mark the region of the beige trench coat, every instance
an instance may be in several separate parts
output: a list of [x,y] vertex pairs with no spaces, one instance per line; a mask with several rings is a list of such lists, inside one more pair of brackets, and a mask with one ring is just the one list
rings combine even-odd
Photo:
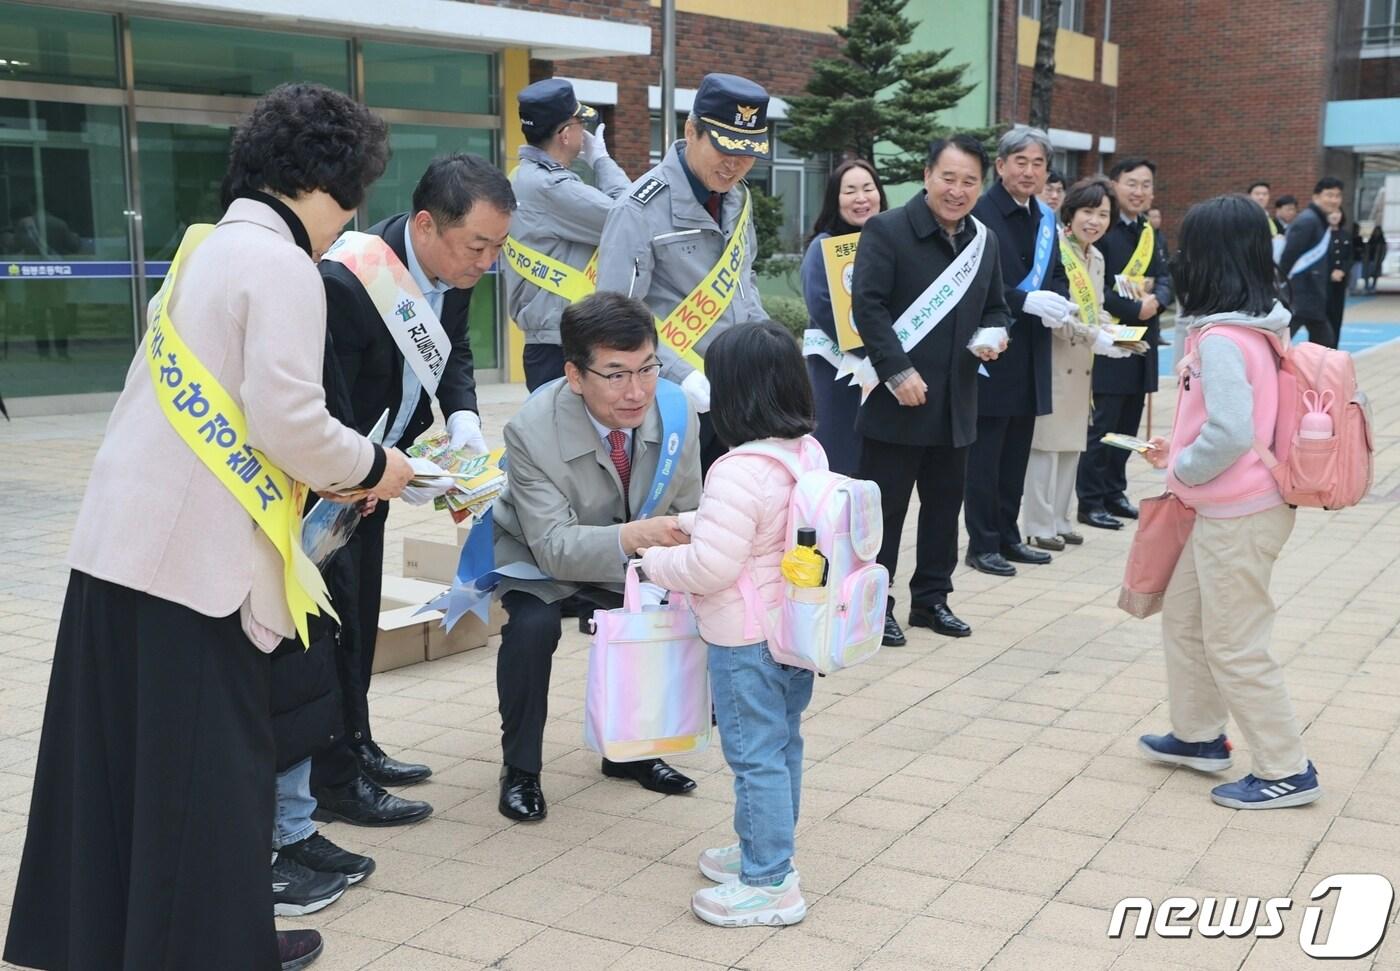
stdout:
[[[1073,323],[1052,330],[1052,412],[1037,418],[1032,443],[1033,450],[1056,452],[1081,452],[1085,449],[1092,401],[1091,378],[1093,363],[1092,345],[1101,325],[1112,320],[1102,308],[1104,269],[1104,260],[1098,249],[1090,245],[1085,261],[1100,309],[1099,320],[1088,323]],[[1071,246],[1079,246],[1071,239]]]

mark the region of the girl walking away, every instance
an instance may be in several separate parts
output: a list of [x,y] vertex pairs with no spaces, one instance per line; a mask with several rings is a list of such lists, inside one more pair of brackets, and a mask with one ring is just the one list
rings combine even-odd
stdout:
[[[749,580],[766,606],[777,603],[785,588],[780,566],[788,538],[787,510],[795,482],[786,467],[768,456],[740,452],[716,463],[707,478],[699,507],[688,524],[691,544],[670,549],[652,548],[644,552],[642,568],[648,579],[672,591],[692,594],[699,631],[709,645],[709,671],[724,756],[735,776],[737,844],[703,851],[699,870],[718,885],[695,892],[691,905],[696,915],[709,923],[728,927],[796,924],[807,910],[792,860],[800,799],[803,750],[799,721],[813,694],[813,672],[776,663],[760,633],[760,618],[747,615],[740,579]],[[801,353],[789,333],[770,321],[725,331],[706,351],[706,373],[712,384],[712,416],[717,435],[728,448],[760,441],[800,454],[815,449],[824,467],[825,458],[812,434],[815,424],[812,391]]]
[[1269,231],[1264,213],[1244,195],[1221,196],[1193,207],[1184,220],[1172,273],[1182,311],[1177,325],[1186,331],[1185,355],[1178,369],[1181,384],[1171,442],[1156,437],[1145,456],[1155,467],[1168,469],[1167,489],[1195,512],[1194,525],[1167,587],[1162,605],[1171,733],[1141,736],[1140,748],[1151,760],[1219,773],[1232,767],[1231,746],[1225,735],[1226,717],[1232,715],[1251,752],[1254,772],[1211,790],[1214,803],[1237,809],[1270,809],[1304,805],[1321,797],[1317,771],[1307,757],[1281,668],[1269,650],[1276,609],[1268,590],[1273,567],[1293,528],[1296,510],[1286,503],[1254,443],[1272,441],[1279,405],[1278,354],[1288,342],[1289,313],[1276,300]]

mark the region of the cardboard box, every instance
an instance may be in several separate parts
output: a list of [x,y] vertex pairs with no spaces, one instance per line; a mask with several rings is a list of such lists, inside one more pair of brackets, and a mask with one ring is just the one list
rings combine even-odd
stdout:
[[403,543],[404,553],[403,577],[449,584],[454,580],[461,548],[447,543],[406,537]]
[[418,605],[407,605],[380,611],[378,629],[372,673],[378,673],[421,662],[426,659],[428,626],[423,617],[413,615],[419,609]]

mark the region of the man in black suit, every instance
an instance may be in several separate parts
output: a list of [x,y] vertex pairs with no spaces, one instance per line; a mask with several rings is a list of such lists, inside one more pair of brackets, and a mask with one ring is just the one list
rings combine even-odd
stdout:
[[1341,212],[1344,183],[1334,177],[1325,177],[1316,182],[1311,204],[1301,212],[1289,227],[1278,263],[1280,275],[1286,280],[1292,315],[1290,330],[1293,335],[1306,326],[1310,342],[1335,348],[1338,342],[1336,329],[1329,313],[1329,282],[1344,282],[1346,275],[1338,263],[1334,266],[1331,257],[1329,216]]
[[1018,524],[1022,495],[1036,417],[1051,412],[1051,326],[1063,325],[1069,314],[1068,281],[1059,256],[1057,215],[1037,200],[1046,179],[1051,148],[1049,136],[1040,129],[1016,125],[1000,138],[995,166],[999,181],[978,201],[973,214],[996,235],[1006,304],[1014,315],[1008,348],[995,361],[983,365],[978,384],[977,438],[968,451],[965,519],[969,536],[967,564],[977,571],[999,576],[1015,576],[1013,563],[1048,564],[1052,557],[1023,543]]
[[[327,295],[328,330],[353,412],[353,426],[365,434],[388,412],[384,446],[406,449],[434,422],[429,390],[442,409],[454,447],[486,451],[478,411],[468,325],[471,289],[492,265],[507,234],[515,200],[507,177],[479,156],[460,154],[434,159],[413,191],[412,210],[386,219],[363,234],[345,234],[320,264]],[[402,800],[385,792],[383,787],[420,782],[432,773],[427,766],[402,763],[384,754],[370,731],[367,695],[375,650],[388,504],[382,502],[362,522],[339,560],[347,566],[327,579],[342,615],[341,650],[338,655],[346,722],[345,741],[315,763],[313,787],[321,816],[362,825],[386,825],[414,821],[432,813],[427,803]],[[407,501],[426,501],[433,494],[408,492]],[[379,307],[365,286],[368,278],[383,305]]]
[[[855,428],[863,437],[859,475],[880,484],[885,534],[878,560],[894,576],[911,491],[917,485],[921,501],[909,623],[949,636],[966,636],[972,632],[946,605],[957,557],[958,526],[968,448],[977,436],[978,367],[1004,349],[1011,318],[1006,306],[996,236],[970,215],[980,193],[988,159],[980,143],[967,134],[932,141],[924,173],[924,191],[900,208],[874,216],[863,228],[852,283],[854,319],[868,355],[861,385],[871,389],[860,410]],[[905,644],[904,634],[893,615],[893,595],[887,606],[884,644],[894,646]]]
[[[1159,313],[1172,299],[1169,274],[1146,216],[1154,194],[1155,163],[1140,157],[1128,157],[1114,164],[1109,174],[1119,206],[1119,219],[1097,244],[1105,261],[1104,309],[1128,326],[1146,326],[1147,353],[1123,358],[1094,357],[1092,384],[1094,405],[1086,449],[1080,460],[1077,481],[1079,522],[1098,528],[1117,529],[1123,525],[1118,517],[1136,519],[1139,512],[1126,497],[1126,464],[1129,452],[1102,444],[1101,437],[1108,432],[1137,436],[1147,394],[1155,392],[1158,380]],[[1116,282],[1120,275],[1137,278],[1120,287]]]

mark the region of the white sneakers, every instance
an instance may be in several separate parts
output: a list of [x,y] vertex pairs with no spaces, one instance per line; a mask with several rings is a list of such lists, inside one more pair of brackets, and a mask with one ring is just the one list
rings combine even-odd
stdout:
[[731,846],[709,849],[701,853],[698,861],[701,872],[719,885],[697,891],[692,897],[692,911],[701,919],[711,924],[727,927],[764,926],[779,926],[795,924],[805,917],[807,905],[800,891],[797,870],[790,871],[781,882],[767,887],[753,887],[739,882],[740,862],[740,849],[737,843]]

